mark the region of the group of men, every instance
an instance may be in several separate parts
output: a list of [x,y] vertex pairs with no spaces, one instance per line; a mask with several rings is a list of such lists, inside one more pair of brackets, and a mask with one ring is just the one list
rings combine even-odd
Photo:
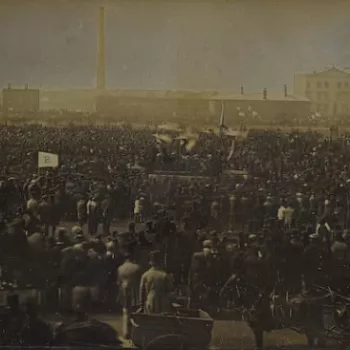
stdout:
[[[1,161],[3,176],[0,186],[2,280],[6,285],[35,284],[46,290],[51,299],[59,298],[65,307],[80,303],[77,295],[88,293],[96,304],[100,298],[107,304],[119,301],[125,317],[124,336],[130,335],[130,313],[137,307],[142,307],[146,313],[169,311],[169,296],[175,288],[188,285],[191,306],[200,308],[204,305],[227,306],[232,295],[223,300],[218,294],[233,273],[251,284],[294,294],[313,285],[330,283],[340,289],[346,288],[347,277],[339,277],[349,265],[349,173],[350,148],[341,140],[329,140],[314,132],[251,131],[246,139],[236,141],[232,156],[227,157],[229,141],[212,133],[202,133],[192,150],[178,150],[186,160],[193,158],[204,166],[239,170],[246,175],[224,179],[219,173],[185,179],[176,176],[176,169],[182,168],[184,158],[162,149],[148,129],[89,127],[53,128],[35,125],[26,127],[0,126]],[[35,153],[42,150],[60,154],[60,168],[35,176]],[[174,169],[171,176],[147,176],[165,162],[167,170]],[[113,232],[113,224],[131,219],[135,222],[124,232]],[[79,224],[71,230],[63,229],[59,226],[72,221]]]

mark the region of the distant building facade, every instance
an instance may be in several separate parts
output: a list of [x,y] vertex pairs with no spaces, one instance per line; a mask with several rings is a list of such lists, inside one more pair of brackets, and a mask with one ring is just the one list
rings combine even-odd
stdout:
[[57,110],[75,112],[85,112],[90,113],[95,112],[96,108],[96,97],[98,96],[98,92],[95,90],[80,90],[41,90],[40,97],[40,110],[45,111],[53,110]]
[[286,118],[307,118],[310,114],[310,102],[307,98],[290,95],[285,91],[279,94],[264,92],[256,94],[232,93],[203,92],[155,91],[110,91],[105,94],[98,96],[96,102],[96,111],[102,115],[122,117],[132,119],[136,117],[146,120],[155,119],[169,119],[174,118],[185,121],[196,120],[194,121],[212,122],[218,120],[221,112],[222,104],[224,104],[224,109],[226,122],[237,123],[238,115],[240,110],[247,114],[250,111],[254,111],[259,115],[261,119],[266,121],[275,119],[282,116]]
[[294,79],[294,93],[308,98],[311,102],[311,111],[326,116],[346,116],[350,115],[350,69],[346,68],[342,69],[333,67],[320,71],[316,71],[309,73],[303,73],[295,74]]
[[273,93],[265,90],[260,93],[251,93],[245,94],[242,88],[241,93],[220,93],[213,91],[198,92],[194,91],[134,90],[108,90],[104,91],[98,90],[41,90],[40,95],[40,107],[41,111],[60,110],[72,112],[83,112],[92,113],[96,112],[100,115],[116,119],[145,121],[174,119],[185,121],[202,121],[208,123],[216,122],[220,115],[223,103],[226,123],[236,123],[239,118],[238,115],[240,110],[248,114],[254,110],[263,121],[274,120],[278,117],[282,116],[286,118],[307,118],[310,114],[310,101],[306,98],[288,94],[286,89],[280,93]]
[[2,108],[5,113],[16,112],[14,113],[38,112],[40,108],[40,91],[37,89],[30,89],[27,85],[23,88],[14,88],[9,84],[8,88],[2,90]]

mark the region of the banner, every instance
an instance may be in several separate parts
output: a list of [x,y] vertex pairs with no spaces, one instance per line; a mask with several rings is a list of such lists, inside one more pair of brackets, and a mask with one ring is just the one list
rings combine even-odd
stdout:
[[158,130],[164,131],[175,132],[180,132],[182,131],[178,124],[173,123],[169,123],[167,124],[163,124],[158,126]]
[[232,157],[234,153],[235,149],[235,139],[232,139],[231,147],[230,150],[229,154],[227,158],[228,161],[231,160]]
[[170,144],[172,141],[172,137],[166,134],[153,134],[153,135],[155,138],[157,142],[158,143],[162,144],[162,143],[166,144]]
[[247,138],[248,134],[248,132],[246,131],[241,131],[230,129],[228,129],[224,131],[224,135],[230,137],[235,137],[243,139]]
[[38,168],[45,168],[49,167],[53,168],[58,167],[59,163],[58,156],[57,154],[48,153],[44,152],[38,152]]

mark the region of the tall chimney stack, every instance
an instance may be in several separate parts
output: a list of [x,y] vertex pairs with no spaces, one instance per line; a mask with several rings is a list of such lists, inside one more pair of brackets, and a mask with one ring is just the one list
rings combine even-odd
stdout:
[[288,97],[288,94],[287,85],[284,85],[284,97]]
[[97,66],[97,89],[102,90],[106,89],[105,88],[105,18],[104,7],[100,7],[99,12],[98,38],[98,46],[97,61],[98,59]]
[[241,90],[239,91],[241,91],[241,95],[244,95],[244,88],[245,87],[241,86]]
[[263,99],[266,100],[267,98],[267,90],[268,89],[264,88],[263,93]]

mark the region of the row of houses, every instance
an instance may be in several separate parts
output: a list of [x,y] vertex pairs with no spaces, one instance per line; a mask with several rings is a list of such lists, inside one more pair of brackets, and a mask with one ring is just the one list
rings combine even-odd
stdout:
[[209,122],[220,115],[222,108],[224,108],[226,119],[236,121],[243,117],[257,117],[265,120],[283,116],[287,118],[307,118],[310,114],[310,101],[304,97],[289,94],[286,87],[279,93],[271,93],[265,89],[259,93],[245,93],[243,89],[238,93],[207,91],[202,92],[190,91],[132,90],[108,90],[104,91],[96,90],[38,90],[24,89],[15,89],[9,87],[3,90],[3,105],[6,110],[25,112],[26,111],[44,111],[57,110],[94,113],[108,117],[124,118],[137,118],[146,120],[155,119],[201,120]]
[[225,114],[229,117],[238,119],[241,110],[247,115],[253,112],[263,119],[280,117],[289,118],[306,118],[315,113],[325,116],[350,116],[350,68],[327,67],[319,71],[296,73],[294,77],[294,92],[290,93],[286,86],[279,92],[272,92],[265,89],[258,93],[245,93],[243,86],[239,92],[151,90],[99,90],[95,89],[75,90],[43,90],[29,89],[27,85],[23,88],[13,88],[9,85],[6,89],[2,89],[2,105],[4,111],[40,111],[57,110],[78,111],[91,113],[93,112],[112,117],[135,118],[181,118],[186,119],[190,118],[208,120],[218,115],[224,102]]

